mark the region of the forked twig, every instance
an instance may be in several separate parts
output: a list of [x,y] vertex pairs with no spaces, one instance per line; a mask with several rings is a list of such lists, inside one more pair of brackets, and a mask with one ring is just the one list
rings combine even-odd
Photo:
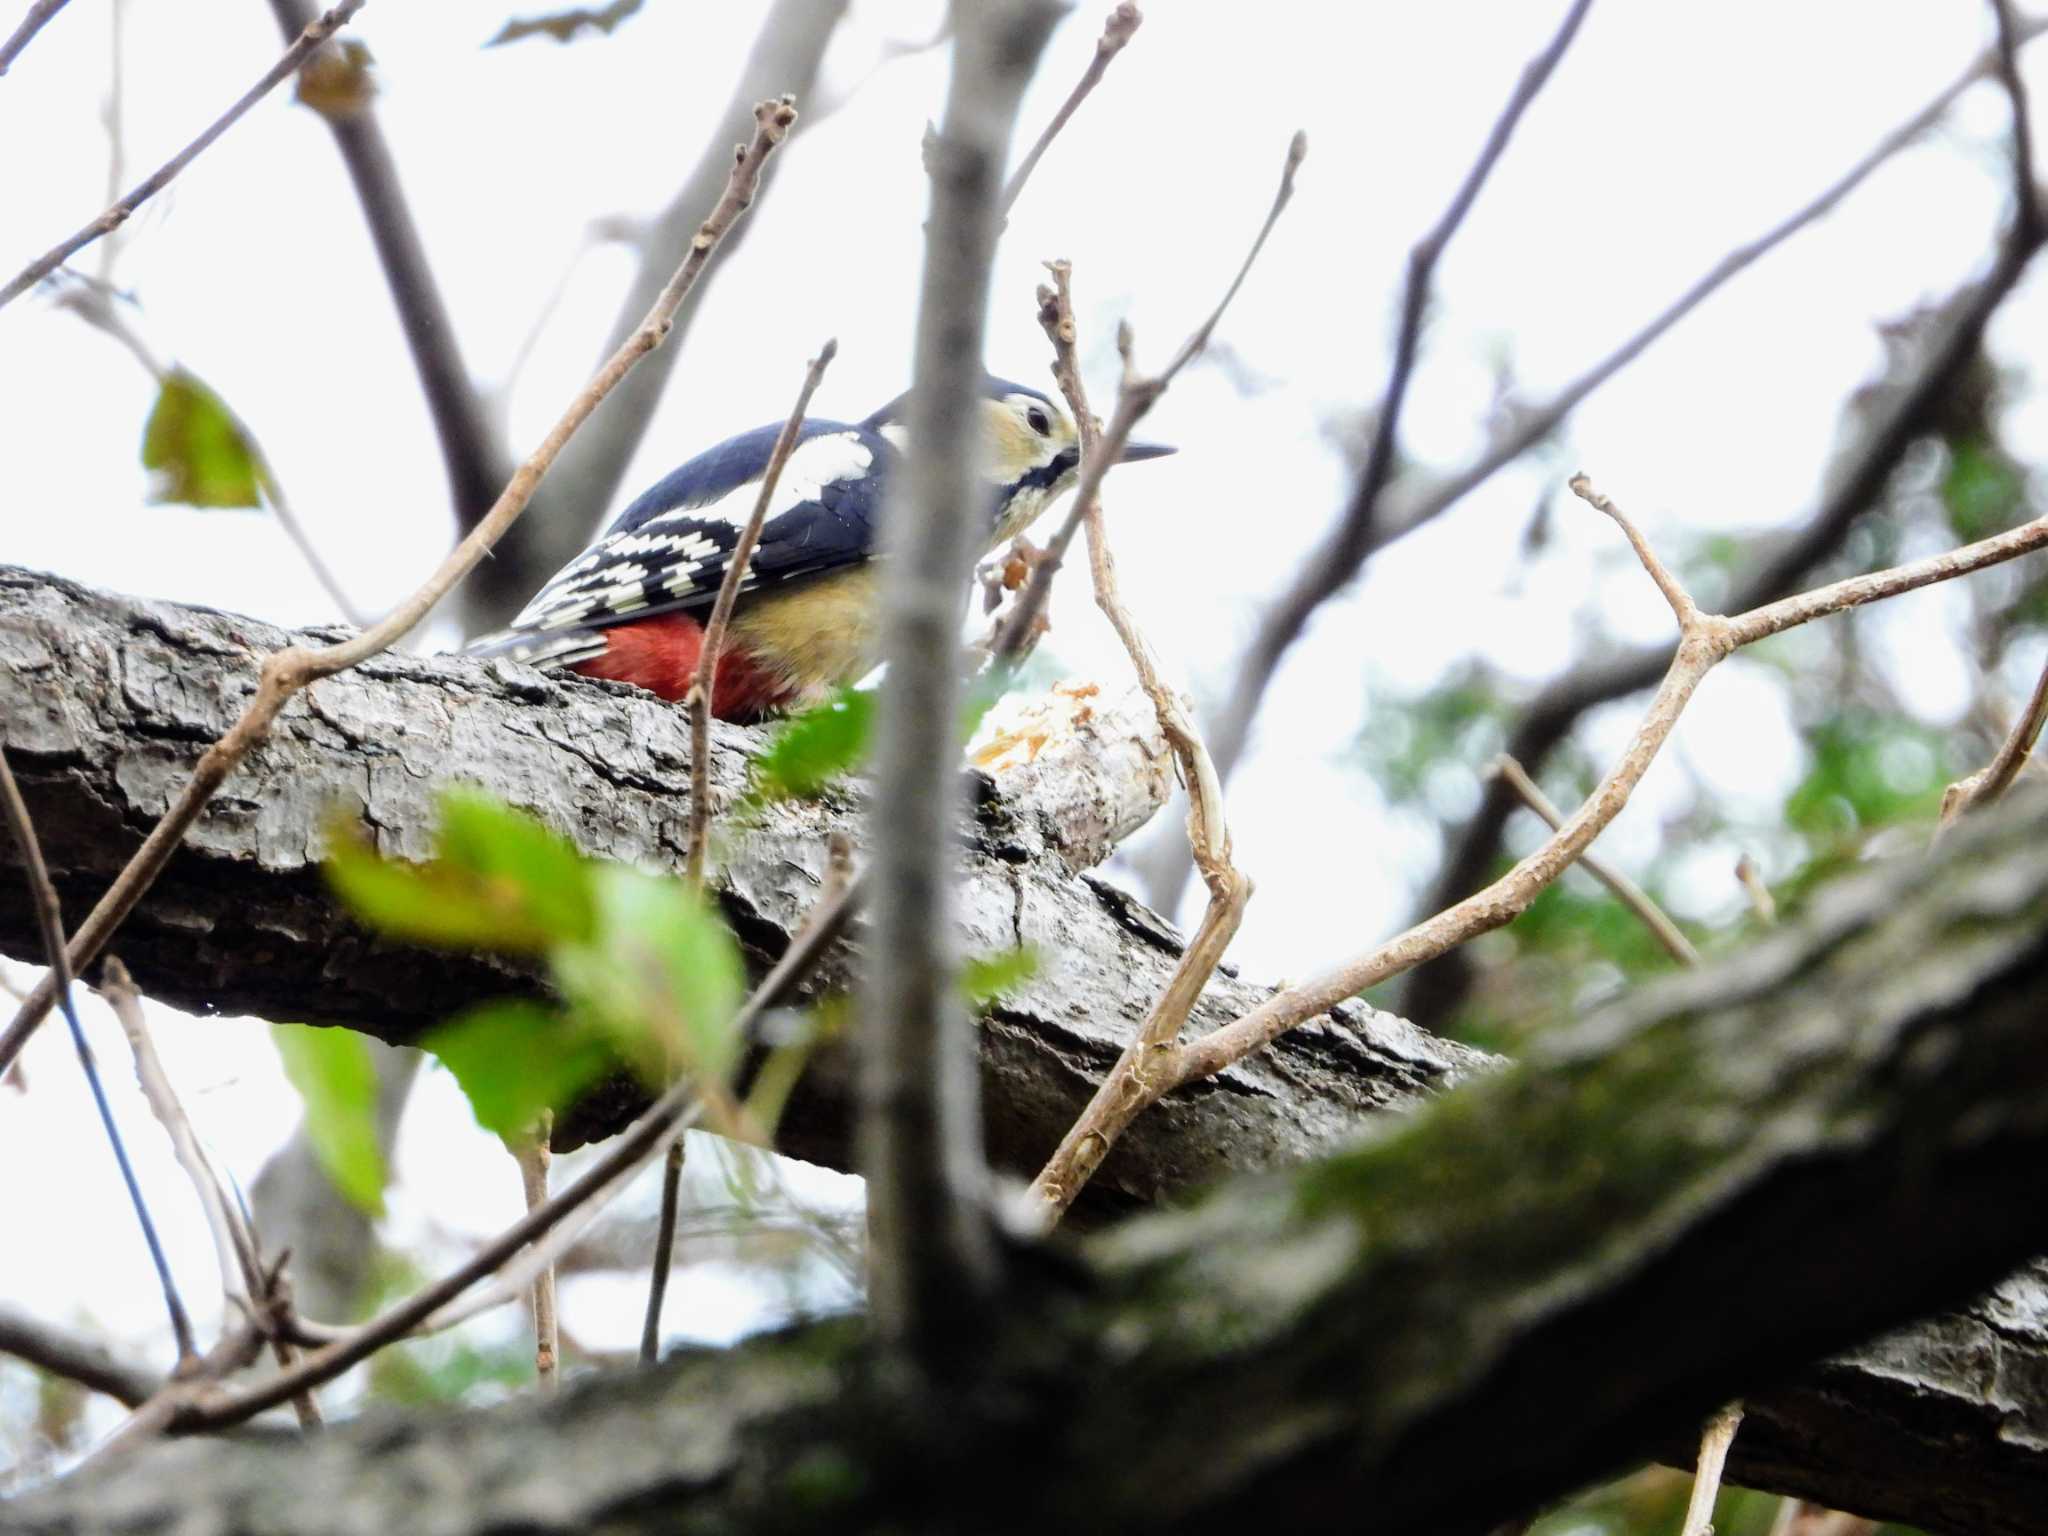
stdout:
[[[542,1238],[594,1201],[618,1191],[628,1175],[666,1147],[669,1138],[696,1113],[693,1086],[685,1081],[669,1089],[572,1184],[517,1220],[452,1271],[366,1323],[325,1344],[273,1378],[234,1393],[206,1379],[202,1390],[174,1382],[137,1413],[146,1434],[165,1429],[195,1431],[239,1424],[307,1388],[332,1379],[389,1344],[433,1324],[453,1302],[481,1280],[511,1266],[525,1248],[540,1251]],[[732,1030],[749,1036],[767,1011],[786,1002],[841,932],[856,905],[857,884],[826,905],[794,940],[734,1016]]]
[[[0,290],[0,308],[22,294],[84,247],[119,227],[146,201],[156,194],[279,83],[293,74],[301,62],[344,25],[363,7],[367,0],[343,0],[308,25],[274,65],[239,100],[153,174],[86,225],[27,266]],[[0,57],[1,69],[7,57]]]
[[[1550,437],[1580,405],[1729,282],[1793,236],[1829,214],[1880,167],[1924,136],[1968,89],[1997,70],[1999,55],[1995,48],[1980,54],[1958,77],[1909,118],[1890,131],[1832,184],[1760,235],[1732,249],[1622,343],[1539,406],[1516,413],[1513,427],[1462,468],[1421,491],[1394,516],[1379,504],[1391,482],[1376,487],[1361,475],[1332,533],[1294,583],[1262,617],[1211,734],[1221,772],[1228,778],[1242,755],[1265,694],[1282,661],[1320,606],[1348,586],[1371,556],[1442,515],[1501,470]],[[2016,27],[2015,47],[2048,33],[2048,20],[2029,20]]]
[[1036,615],[1077,522],[1085,522],[1096,603],[1118,633],[1188,789],[1188,844],[1210,894],[1203,918],[1141,1028],[1032,1184],[1035,1208],[1048,1225],[1056,1223],[1109,1147],[1096,1126],[1146,1078],[1157,1058],[1169,1054],[1192,1009],[1240,925],[1253,882],[1233,865],[1219,776],[1182,698],[1164,683],[1156,657],[1121,596],[1101,512],[1099,486],[1105,469],[1119,458],[1134,426],[1184,365],[1201,352],[1292,195],[1295,177],[1306,152],[1306,136],[1298,132],[1290,143],[1278,192],[1255,240],[1221,301],[1156,378],[1142,378],[1134,367],[1128,326],[1119,329],[1124,372],[1110,427],[1098,427],[1080,377],[1068,263],[1050,263],[1054,286],[1039,291],[1040,321],[1055,351],[1054,374],[1081,434],[1082,472],[1073,509],[1042,560],[999,641],[999,658],[1016,653],[1034,633]]
[[[117,956],[108,955],[103,963],[101,990],[121,1026],[131,1048],[139,1087],[170,1141],[174,1156],[194,1190],[214,1241],[223,1289],[231,1304],[241,1301],[250,1317],[272,1318],[279,1310],[278,1278],[266,1271],[253,1234],[239,1207],[228,1199],[156,1052],[133,980]],[[315,1427],[323,1421],[310,1391],[292,1399],[301,1427]],[[269,1330],[271,1348],[279,1366],[289,1367],[297,1359],[295,1346],[280,1330]]]
[[48,1373],[79,1384],[110,1397],[131,1408],[138,1407],[159,1389],[160,1380],[147,1372],[117,1360],[95,1342],[31,1318],[9,1307],[0,1306],[0,1354],[20,1359]]
[[[1204,347],[1245,279],[1294,192],[1295,176],[1308,151],[1305,132],[1297,132],[1290,142],[1279,187],[1261,227],[1220,302],[1157,376],[1139,377],[1127,366],[1117,405],[1107,426],[1097,429],[1092,418],[1076,418],[1083,437],[1083,457],[1069,512],[1033,567],[1032,575],[990,648],[998,661],[1016,657],[1025,651],[1068,547],[1096,504],[1103,477],[1128,444],[1131,431],[1181,371]],[[1054,337],[1055,347],[1073,348],[1071,298],[1061,319],[1057,290],[1040,289],[1040,320],[1042,327],[1060,326],[1061,334]],[[1065,262],[1048,263],[1057,284],[1066,283],[1070,270]],[[1092,453],[1087,440],[1091,434],[1098,440]]]
[[[1705,675],[1734,651],[1815,619],[1981,570],[2048,547],[2048,516],[1983,540],[1910,563],[1828,584],[1727,617],[1703,612],[1687,597],[1672,606],[1690,614],[1674,656],[1627,747],[1590,796],[1547,841],[1490,885],[1367,951],[1280,992],[1229,1024],[1166,1053],[1092,1126],[1097,1138],[1090,1156],[1098,1163],[1131,1120],[1157,1099],[1181,1084],[1217,1074],[1301,1023],[1370,988],[1513,920],[1611,823],[1635,790]],[[1579,476],[1573,488],[1612,517],[1639,550],[1648,548],[1625,515]]]
[[[609,358],[514,475],[491,510],[426,583],[380,623],[344,642],[311,650],[292,645],[265,659],[255,695],[231,729],[206,750],[180,794],[73,937],[69,958],[74,969],[97,956],[120,923],[145,894],[221,783],[262,739],[287,702],[311,683],[351,668],[404,637],[485,556],[526,507],[540,481],[573,434],[642,357],[662,343],[685,296],[695,284],[721,239],[752,203],[764,162],[788,133],[798,114],[788,97],[758,106],[754,139],[739,150],[724,193],[700,229],[666,288],[639,328]],[[12,1061],[49,1008],[55,989],[45,978],[0,1038],[0,1073]]]
[[[1686,966],[1698,965],[1701,958],[1689,939],[1638,884],[1589,850],[1579,856],[1578,865],[1606,885],[1616,898],[1631,911],[1673,959]],[[1495,771],[1508,783],[1524,804],[1555,831],[1563,828],[1564,816],[1515,758],[1502,753],[1495,761]]]

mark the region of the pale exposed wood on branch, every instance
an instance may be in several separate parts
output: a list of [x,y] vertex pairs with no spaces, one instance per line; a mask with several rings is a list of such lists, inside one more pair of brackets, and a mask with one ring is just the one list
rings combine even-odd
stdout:
[[[569,439],[641,357],[660,346],[683,299],[697,281],[722,238],[751,205],[763,165],[797,119],[793,102],[785,98],[758,105],[754,140],[740,148],[722,197],[698,230],[665,290],[642,324],[577,395],[540,444],[515,473],[488,516],[456,547],[427,581],[380,623],[354,637],[317,648],[287,647],[264,660],[255,697],[201,759],[186,786],[73,937],[69,961],[75,970],[95,959],[129,911],[158,876],[213,794],[264,736],[287,703],[311,683],[337,675],[383,651],[410,632],[489,551],[525,509],[536,488]],[[0,1073],[11,1062],[48,1009],[54,989],[46,981],[0,1036]]]
[[303,60],[344,25],[360,10],[367,0],[343,0],[309,24],[273,67],[219,118],[143,182],[85,226],[35,260],[0,289],[0,308],[21,295],[87,245],[118,228],[146,201],[156,194],[281,81],[289,77]]
[[[536,971],[464,954],[422,951],[372,938],[333,901],[318,869],[328,820],[339,806],[376,833],[388,857],[427,859],[441,787],[464,782],[532,812],[594,856],[681,872],[691,757],[685,714],[644,692],[504,664],[393,653],[329,681],[283,714],[228,798],[212,805],[123,934],[120,953],[150,996],[187,1010],[342,1023],[395,1043],[410,1043],[466,1007],[507,993],[544,994]],[[1132,1037],[1179,962],[1181,936],[1121,892],[1084,874],[1157,811],[1172,783],[1171,761],[1144,697],[1097,691],[1048,711],[991,714],[1028,740],[974,775],[976,809],[963,850],[958,946],[971,955],[1031,947],[1042,961],[981,1023],[990,1156],[1005,1172],[1029,1179]],[[113,598],[70,583],[0,568],[0,725],[66,901],[86,899],[121,868],[135,837],[178,792],[192,762],[245,705],[257,659],[296,638],[257,621],[167,603]],[[1151,1200],[1238,1168],[1301,1160],[1362,1127],[1366,1114],[1489,1058],[1409,1030],[1391,1015],[1351,1006],[1137,1127],[1096,1180],[1095,1211]],[[831,873],[832,835],[860,832],[867,794],[857,781],[816,800],[773,805],[723,848],[713,893],[757,966],[769,964],[799,934]],[[826,1049],[813,1063],[782,1121],[783,1146],[810,1160],[849,1168],[851,1073],[843,1053]],[[765,729],[713,724],[713,796],[728,801],[745,793]],[[1214,977],[1196,1005],[1193,1028],[1210,1030],[1251,1008],[1268,990],[1227,974]],[[18,879],[0,878],[0,951],[27,960],[41,952]],[[860,963],[859,943],[834,953],[829,985],[843,988]],[[626,1122],[592,1115],[557,1150]]]

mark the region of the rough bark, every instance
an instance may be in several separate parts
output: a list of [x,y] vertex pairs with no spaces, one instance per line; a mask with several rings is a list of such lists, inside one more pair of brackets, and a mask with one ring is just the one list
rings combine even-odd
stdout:
[[[206,1533],[714,1531],[1372,1530],[1377,1536],[1477,1532],[1682,1435],[1713,1404],[1746,1395],[1751,1462],[1833,1505],[1964,1535],[2038,1531],[2048,1485],[2022,1454],[2041,1442],[2039,1270],[1950,1325],[1858,1350],[1860,1365],[1812,1363],[1978,1290],[2048,1241],[2048,1044],[2038,1006],[2048,975],[2048,799],[1994,810],[1928,857],[1873,871],[1730,963],[1676,978],[1543,1040],[1521,1066],[1476,1077],[1370,1141],[1298,1169],[1237,1180],[1186,1211],[1137,1216],[1059,1255],[1019,1256],[1020,1286],[1000,1310],[979,1390],[930,1409],[891,1395],[850,1321],[819,1325],[643,1373],[597,1376],[558,1400],[350,1427],[312,1439],[174,1444],[0,1509],[0,1530],[37,1534],[151,1528]],[[1876,1452],[1851,1464],[1803,1437],[1788,1403],[1834,1395],[1846,1370],[1914,1392],[1931,1366],[1957,1415],[1919,1404],[1922,1458]],[[1995,1412],[1996,1435],[1961,1432]]]
[[[687,836],[688,730],[684,712],[620,687],[498,663],[392,655],[312,687],[218,797],[114,946],[148,993],[188,1010],[343,1024],[400,1045],[482,997],[536,988],[535,978],[496,958],[417,950],[371,937],[333,904],[317,866],[325,822],[339,809],[363,820],[387,854],[420,857],[428,851],[436,792],[451,781],[478,785],[539,815],[596,855],[680,870]],[[1178,937],[1142,905],[1083,873],[1156,805],[1168,779],[1162,746],[1137,726],[1110,728],[982,778],[958,910],[969,954],[1033,945],[1041,967],[982,1022],[991,1161],[1017,1175],[1032,1174],[1137,1026],[1178,952]],[[102,594],[62,581],[0,566],[0,727],[68,910],[86,911],[253,685],[258,657],[287,638],[282,631],[233,615]],[[1295,1033],[1281,1048],[1146,1116],[1099,1177],[1098,1206],[1138,1202],[1237,1169],[1298,1161],[1356,1131],[1367,1111],[1407,1102],[1487,1058],[1422,1034],[1392,1016],[1356,1006]],[[726,845],[718,885],[728,919],[758,962],[778,955],[816,895],[830,831],[860,832],[862,795],[852,786],[817,802],[776,806]],[[793,1154],[846,1167],[851,1073],[829,1058],[815,1065],[783,1125]],[[741,795],[760,730],[719,725],[714,732],[713,792],[724,804]],[[31,961],[41,952],[19,875],[0,864],[0,952]],[[1197,1028],[1225,1022],[1264,995],[1259,987],[1219,976],[1196,1012]],[[611,1129],[631,1105],[616,1104],[580,1131]],[[851,970],[844,953],[824,981],[841,985]]]

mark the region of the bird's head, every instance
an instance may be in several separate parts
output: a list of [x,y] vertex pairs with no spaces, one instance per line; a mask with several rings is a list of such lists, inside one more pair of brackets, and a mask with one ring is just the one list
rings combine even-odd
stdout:
[[[1080,445],[1078,430],[1064,408],[1049,396],[1025,385],[988,376],[980,405],[984,426],[984,471],[994,491],[994,522],[989,542],[991,548],[1025,531],[1052,502],[1075,486],[1079,475]],[[909,403],[907,394],[870,420],[901,446],[901,425]],[[1128,443],[1118,462],[1160,457],[1176,451],[1166,445]]]

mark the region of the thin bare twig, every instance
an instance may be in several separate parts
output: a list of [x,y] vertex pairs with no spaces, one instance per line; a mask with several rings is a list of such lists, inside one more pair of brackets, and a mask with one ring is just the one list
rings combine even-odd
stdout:
[[1695,1476],[1680,1536],[1711,1536],[1713,1515],[1727,1456],[1743,1416],[1740,1403],[1727,1406],[1710,1419],[1705,1429],[1698,1453]]
[[[302,91],[302,96],[326,121],[363,213],[364,228],[373,245],[433,424],[459,532],[466,533],[489,509],[508,472],[509,455],[464,360],[461,345],[372,101],[367,76],[358,76],[343,91]],[[308,23],[315,7],[306,0],[269,0],[282,34],[289,39]],[[303,69],[311,77],[331,68],[343,73],[368,70],[365,60],[309,57]]]
[[[543,1265],[533,1279],[531,1293],[537,1378],[542,1392],[552,1392],[558,1384],[559,1329],[557,1317],[555,1272],[552,1263]],[[530,1138],[512,1148],[521,1172],[524,1198],[529,1215],[546,1204],[548,1197],[548,1171],[551,1160],[548,1117],[544,1116],[543,1123]]]
[[2035,178],[2031,126],[2028,97],[2018,57],[2022,36],[2008,0],[1990,0],[1996,28],[1997,72],[2008,97],[2012,121],[2016,219],[2027,228],[2038,229],[2042,223],[2040,190]]
[[1155,378],[1140,378],[1134,366],[1128,325],[1119,329],[1123,374],[1110,427],[1098,429],[1080,378],[1069,268],[1063,261],[1049,264],[1055,286],[1039,289],[1040,322],[1055,350],[1054,373],[1081,434],[1082,475],[1070,516],[1037,568],[1002,639],[1016,648],[1034,632],[1036,615],[1076,519],[1086,521],[1095,599],[1121,640],[1172,752],[1189,799],[1188,845],[1210,895],[1202,920],[1137,1034],[1031,1184],[1036,1210],[1047,1226],[1057,1221],[1099,1164],[1111,1144],[1098,1128],[1143,1087],[1157,1060],[1170,1055],[1191,1011],[1241,923],[1253,882],[1233,865],[1220,778],[1182,698],[1165,685],[1155,656],[1120,595],[1099,499],[1101,476],[1122,454],[1131,430],[1182,367],[1201,352],[1292,195],[1296,174],[1306,154],[1306,134],[1297,131],[1290,143],[1275,199],[1244,261],[1217,306]]
[[[1859,404],[1848,413],[1849,431],[1818,506],[1795,534],[1738,584],[1734,605],[1758,606],[1794,590],[1837,551],[1862,516],[1881,499],[1898,464],[1912,445],[1940,429],[1940,414],[1958,382],[1979,360],[1986,326],[2029,271],[2043,244],[2041,233],[2013,224],[2001,240],[1988,272],[1958,290],[1939,306],[1924,329],[1926,340],[1883,386],[1872,409]],[[1602,703],[1653,687],[1670,662],[1669,650],[1649,646],[1615,658],[1592,661],[1546,686],[1516,726],[1507,748],[1523,762],[1537,768],[1585,712]],[[1454,843],[1419,911],[1442,910],[1483,884],[1494,864],[1512,797],[1490,789]],[[1471,971],[1461,955],[1418,971],[1404,995],[1404,1012],[1425,1025],[1448,1016]]]
[[775,441],[761,479],[755,504],[731,551],[713,609],[705,625],[696,672],[685,702],[690,712],[692,740],[692,771],[689,838],[685,878],[693,893],[702,893],[711,814],[709,782],[710,720],[727,627],[784,468],[793,451],[815,392],[837,351],[837,339],[829,339],[810,362],[795,403]]
[[[1307,153],[1306,133],[1299,131],[1291,138],[1276,195],[1253,241],[1222,298],[1158,375],[1138,378],[1126,362],[1124,384],[1108,425],[1097,430],[1092,417],[1076,421],[1083,438],[1083,459],[1068,515],[1033,563],[1030,578],[990,648],[997,661],[1018,657],[1026,650],[1049,597],[1051,585],[1077,532],[1097,510],[1101,481],[1128,445],[1131,431],[1189,362],[1203,350],[1293,195],[1296,174]],[[1041,327],[1061,327],[1055,347],[1073,345],[1071,301],[1068,295],[1064,320],[1058,307],[1071,270],[1066,262],[1047,263],[1057,287],[1039,290]]]
[[[554,479],[565,495],[558,501],[546,497],[539,516],[524,518],[490,562],[457,596],[471,627],[493,627],[508,620],[545,578],[575,556],[587,542],[600,512],[613,498],[651,422],[672,369],[682,354],[677,345],[706,296],[702,289],[677,309],[673,341],[636,370],[568,449]],[[689,236],[702,207],[717,197],[730,165],[730,143],[750,131],[752,103],[764,96],[785,91],[815,103],[823,58],[850,0],[771,0],[750,9],[761,18],[730,102],[721,111],[701,156],[690,166],[679,187],[634,243],[640,259],[623,295],[603,351],[625,341],[660,291],[666,272],[661,255]],[[730,236],[733,246],[744,241],[748,230],[743,223]],[[815,109],[805,119],[815,127]]]
[[[1701,963],[1697,949],[1671,919],[1637,883],[1589,850],[1578,858],[1579,865],[1602,882],[1632,912],[1673,959],[1688,967]],[[1504,753],[1495,759],[1495,771],[1506,780],[1525,805],[1555,831],[1563,827],[1564,816],[1514,758]]]
[[[118,198],[126,177],[125,132],[125,37],[128,0],[110,0],[108,13],[109,29],[109,86],[103,116],[108,139],[108,161],[103,196],[110,204]],[[119,250],[119,238],[117,232],[108,234],[100,244],[97,276],[100,283],[110,285]]]
[[[1365,952],[1276,995],[1226,1026],[1162,1054],[1124,1100],[1109,1106],[1095,1126],[1097,1163],[1132,1119],[1172,1088],[1216,1073],[1346,999],[1511,921],[1595,839],[1627,803],[1705,675],[1737,649],[1817,618],[1975,572],[2048,546],[2048,516],[1998,535],[1915,562],[1833,583],[1729,617],[1702,612],[1688,600],[1673,607],[1691,613],[1673,658],[1627,747],[1590,796],[1547,841],[1490,885]],[[1590,503],[1598,494],[1581,476],[1575,487]]]
[[1767,926],[1774,924],[1777,916],[1776,902],[1754,859],[1746,852],[1738,858],[1735,873],[1750,902],[1752,910],[1758,921]]
[[[151,1412],[150,1430],[192,1431],[236,1425],[308,1388],[334,1378],[387,1345],[428,1326],[480,1280],[509,1268],[529,1246],[552,1263],[553,1254],[542,1250],[541,1239],[592,1202],[621,1188],[624,1178],[666,1147],[669,1138],[696,1114],[695,1087],[686,1080],[670,1088],[572,1184],[520,1218],[454,1270],[373,1319],[301,1359],[294,1367],[236,1394],[213,1387],[202,1392],[170,1390],[173,1400],[160,1412]],[[748,1037],[767,1011],[786,1002],[840,934],[858,905],[858,883],[817,912],[813,923],[793,941],[735,1015],[731,1028]]]
[[198,1352],[190,1320],[177,1289],[156,1230],[113,1117],[92,1052],[76,1012],[73,971],[65,943],[59,899],[45,863],[28,810],[3,749],[0,749],[0,813],[21,856],[49,967],[49,979],[70,1030],[77,1055],[132,1204],[161,1289],[181,1362],[196,1358]]
[[0,1353],[20,1359],[48,1373],[78,1383],[134,1408],[146,1401],[162,1383],[144,1370],[122,1363],[92,1341],[38,1321],[9,1307],[0,1306]]
[[1435,269],[1506,149],[1526,111],[1547,84],[1580,27],[1591,0],[1575,0],[1546,45],[1527,64],[1467,172],[1436,224],[1411,248],[1392,360],[1374,415],[1373,435],[1337,531],[1283,597],[1267,612],[1242,669],[1230,703],[1217,726],[1217,753],[1225,779],[1235,766],[1271,673],[1316,608],[1350,582],[1369,552],[1365,547],[1377,529],[1379,500],[1393,476],[1398,456],[1398,431],[1408,388],[1414,372]]
[[1131,40],[1144,20],[1138,6],[1129,0],[1122,0],[1109,14],[1086,71],[1016,168],[1003,192],[999,206],[1005,216],[1011,211],[1042,156],[1087,96],[1099,83],[1111,62]]
[[2048,718],[2048,665],[2044,665],[2025,709],[2002,741],[1991,762],[1978,772],[1949,785],[1943,795],[1935,835],[1936,839],[1958,818],[1980,803],[1988,803],[2000,797],[2018,778]]
[[[266,658],[255,695],[233,727],[205,751],[186,786],[73,937],[70,961],[75,968],[93,959],[153,882],[221,783],[262,739],[285,704],[311,683],[349,669],[401,639],[477,564],[520,515],[564,445],[638,360],[661,344],[685,295],[696,283],[721,239],[751,205],[763,164],[788,133],[798,114],[787,97],[759,105],[754,140],[739,150],[723,196],[699,230],[659,300],[643,322],[571,402],[549,433],[512,477],[488,516],[452,551],[432,577],[381,622],[346,641],[312,650],[292,645]],[[0,1038],[0,1072],[12,1061],[48,1009],[55,989],[41,984]]]
[[[229,1200],[217,1174],[201,1145],[155,1049],[133,980],[117,956],[108,955],[103,963],[101,989],[129,1042],[140,1088],[171,1142],[174,1155],[192,1185],[213,1236],[223,1289],[231,1305],[239,1298],[250,1316],[265,1317],[279,1312],[278,1282],[265,1268],[254,1236],[238,1205]],[[302,1428],[317,1427],[323,1420],[309,1391],[294,1398],[294,1408]],[[293,1343],[276,1329],[269,1334],[273,1354],[281,1367],[290,1367],[298,1357]]]
[[[1997,69],[1997,50],[1988,50],[1915,114],[1885,136],[1833,184],[1758,237],[1732,249],[1666,307],[1540,407],[1515,413],[1514,426],[1466,467],[1421,491],[1395,518],[1383,518],[1380,503],[1391,482],[1375,487],[1361,473],[1336,528],[1289,588],[1262,616],[1210,736],[1220,770],[1227,780],[1243,754],[1262,701],[1281,662],[1319,607],[1351,584],[1369,557],[1438,518],[1502,469],[1550,437],[1578,406],[1652,346],[1724,285],[1794,235],[1826,216],[1880,167],[1929,132],[1963,93]],[[1178,865],[1153,886],[1153,903],[1170,909],[1186,875]],[[2048,19],[2020,24],[2015,43],[2025,44],[2048,30]]]
[[0,308],[26,291],[87,245],[119,227],[149,198],[155,195],[280,82],[291,75],[305,58],[343,26],[360,10],[367,0],[343,0],[310,24],[257,83],[204,131],[143,182],[85,226],[28,265],[0,291]]
[[32,0],[24,19],[12,34],[0,46],[0,76],[4,76],[15,60],[47,22],[62,9],[69,0]]
[[650,1365],[658,1361],[663,1307],[671,1268],[680,1201],[681,1182],[685,1161],[685,1142],[679,1138],[670,1145],[664,1164],[657,1235],[655,1242],[639,1355],[640,1363]]

